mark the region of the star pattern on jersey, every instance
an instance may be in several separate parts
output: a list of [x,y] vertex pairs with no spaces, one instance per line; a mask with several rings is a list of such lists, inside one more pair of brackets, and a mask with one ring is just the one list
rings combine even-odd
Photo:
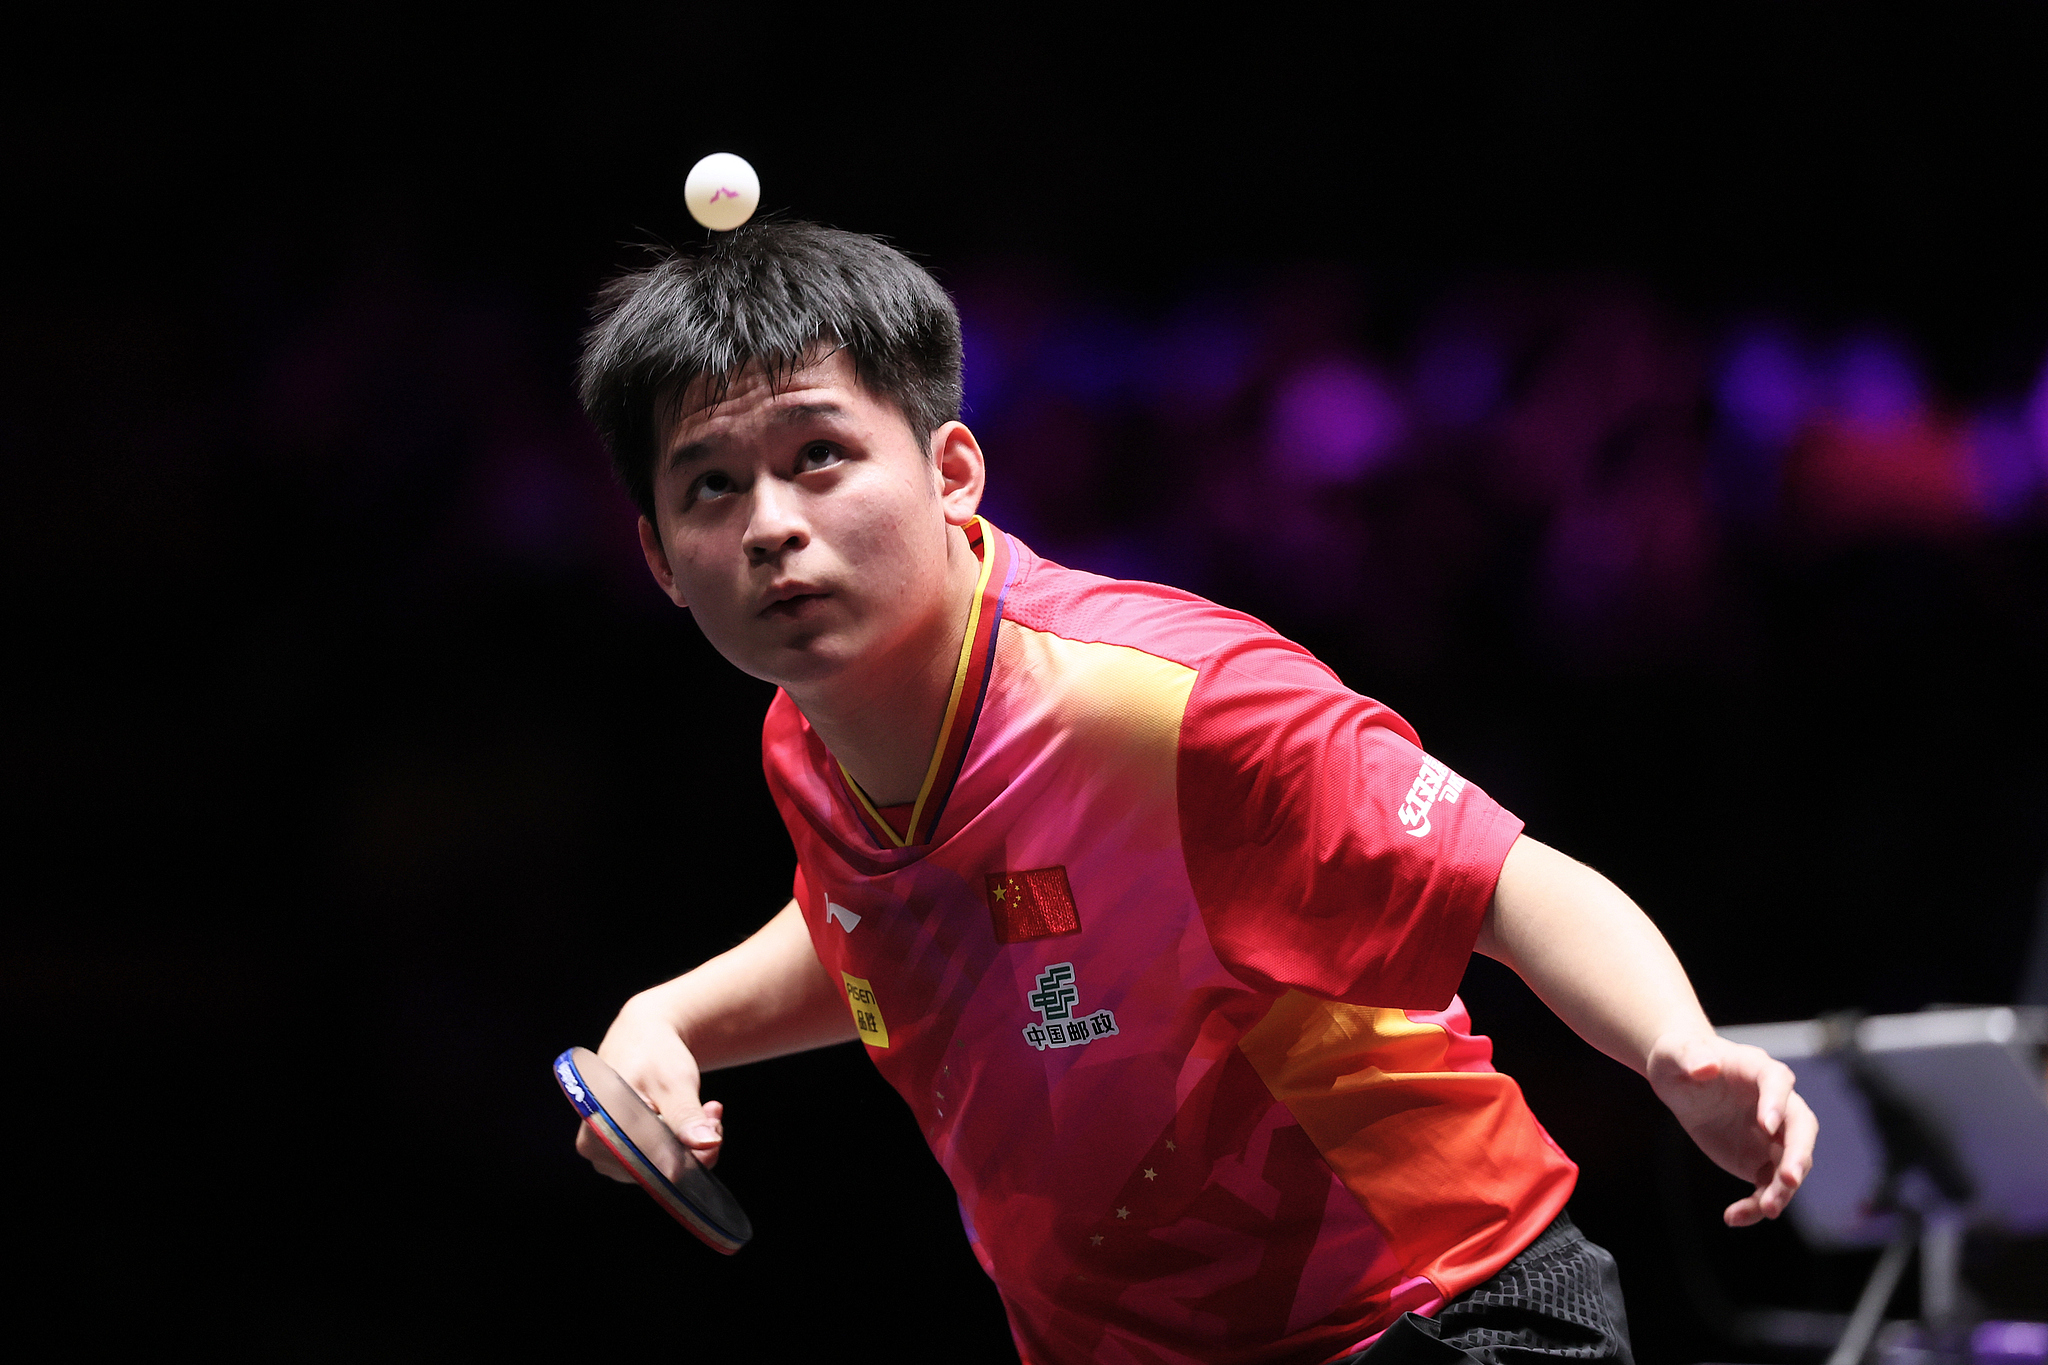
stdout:
[[1091,1246],[1101,1246],[1105,1240],[1103,1234],[1092,1234],[1089,1239]]
[[[1155,1150],[1155,1163],[1142,1166],[1131,1176],[1133,1187],[1139,1179],[1149,1185],[1157,1185],[1163,1173],[1168,1177],[1168,1184],[1160,1190],[1170,1199],[1175,1197],[1172,1191],[1174,1173],[1163,1159],[1157,1159]],[[1142,1204],[1149,1209],[1153,1195],[1127,1186],[1122,1194],[1133,1202],[1119,1205],[1112,1210],[1117,1221],[1129,1221],[1133,1216],[1133,1204]],[[1159,1145],[1166,1153],[1178,1153],[1178,1143],[1172,1138],[1162,1137]],[[1090,1239],[1092,1244],[1099,1244],[1099,1235]]]

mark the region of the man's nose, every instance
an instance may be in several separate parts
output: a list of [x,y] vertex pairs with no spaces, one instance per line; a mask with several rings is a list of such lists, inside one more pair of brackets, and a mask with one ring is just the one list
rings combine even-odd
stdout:
[[780,479],[765,478],[757,480],[753,492],[744,547],[751,563],[760,563],[786,551],[802,548],[808,539],[799,492]]

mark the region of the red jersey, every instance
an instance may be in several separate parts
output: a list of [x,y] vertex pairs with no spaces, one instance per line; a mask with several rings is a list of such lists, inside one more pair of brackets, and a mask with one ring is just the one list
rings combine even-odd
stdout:
[[1422,750],[1408,725],[1258,621],[1172,589],[1062,569],[980,520],[969,529],[982,572],[942,732],[915,804],[878,812],[781,693],[764,725],[764,768],[799,857],[795,892],[822,964],[844,992],[870,1057],[908,1103],[958,1193],[970,1240],[1001,1293],[1025,1362],[1324,1362],[1357,1348],[1409,1309],[1424,1313],[1499,1270],[1563,1209],[1577,1175],[1471,1028],[1455,993],[1519,821]]

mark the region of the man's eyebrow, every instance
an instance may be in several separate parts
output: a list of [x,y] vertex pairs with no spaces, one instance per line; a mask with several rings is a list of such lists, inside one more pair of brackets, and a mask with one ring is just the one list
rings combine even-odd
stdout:
[[837,418],[846,416],[846,409],[838,403],[829,400],[810,403],[793,405],[779,410],[775,415],[775,419],[780,425],[818,418]]
[[[773,414],[773,421],[779,425],[788,425],[810,420],[843,418],[848,415],[845,406],[831,400],[799,404],[779,409]],[[714,443],[707,441],[696,441],[683,444],[668,454],[663,466],[670,470],[687,463],[708,457],[713,453]]]
[[672,470],[681,465],[708,456],[712,449],[711,443],[704,441],[696,441],[679,446],[669,453],[664,462],[664,469]]

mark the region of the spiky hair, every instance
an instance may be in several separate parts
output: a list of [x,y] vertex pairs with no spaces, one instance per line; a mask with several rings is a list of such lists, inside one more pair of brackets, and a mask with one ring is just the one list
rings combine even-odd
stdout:
[[579,397],[610,453],[618,475],[640,513],[653,518],[654,458],[667,410],[701,379],[703,396],[714,405],[740,372],[757,365],[775,384],[830,349],[849,352],[858,383],[872,395],[893,402],[920,440],[961,413],[962,353],[958,315],[950,299],[926,270],[878,239],[805,222],[766,221],[723,234],[699,254],[664,251],[652,265],[620,275],[601,290],[579,366]]

